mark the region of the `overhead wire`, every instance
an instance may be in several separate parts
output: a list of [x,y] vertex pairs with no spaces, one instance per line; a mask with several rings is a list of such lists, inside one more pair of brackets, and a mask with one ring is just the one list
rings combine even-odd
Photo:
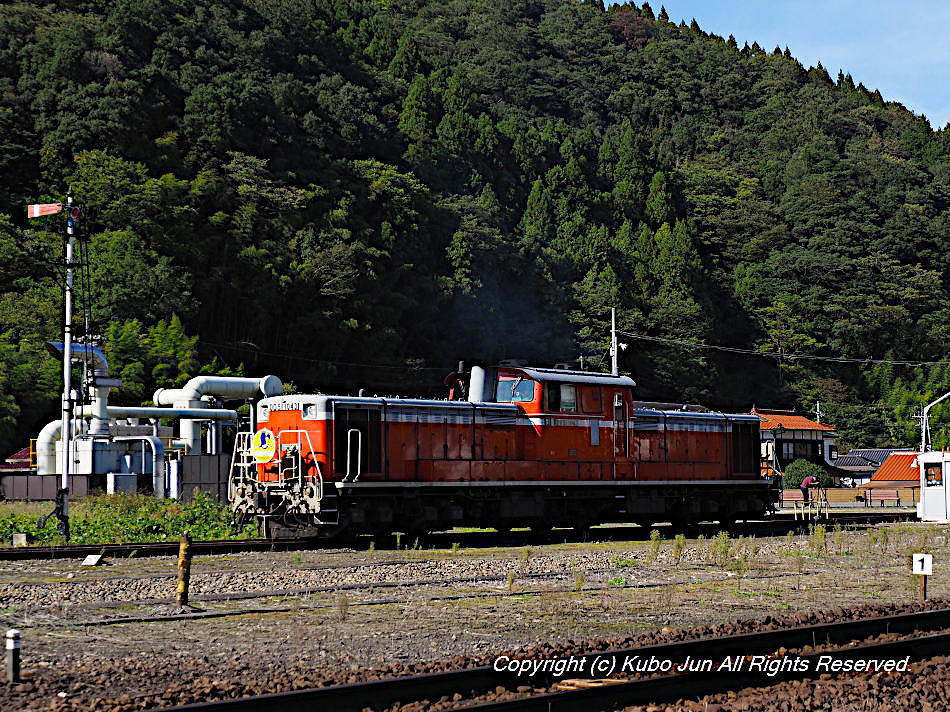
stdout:
[[401,365],[348,362],[313,358],[285,353],[261,350],[239,345],[218,343],[201,340],[199,343],[209,347],[226,349],[264,356],[294,360],[314,364],[323,365],[382,369],[404,371],[429,371],[443,373],[453,370],[452,367],[415,366],[408,364]]
[[714,350],[723,352],[791,360],[807,360],[839,363],[880,364],[916,366],[950,365],[950,361],[945,360],[939,361],[884,359],[860,358],[791,353],[776,351],[766,351],[689,341],[664,337],[659,337],[639,334],[618,329],[617,333],[630,338],[657,343],[673,344],[684,347]]

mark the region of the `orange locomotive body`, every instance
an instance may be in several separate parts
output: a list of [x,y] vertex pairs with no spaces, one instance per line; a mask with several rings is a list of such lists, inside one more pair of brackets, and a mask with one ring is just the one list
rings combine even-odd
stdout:
[[257,403],[255,430],[238,435],[232,467],[230,495],[237,516],[258,516],[266,534],[405,531],[421,532],[461,525],[500,528],[570,526],[581,528],[608,521],[686,523],[707,519],[725,522],[760,516],[773,507],[778,488],[760,476],[758,417],[645,405],[633,400],[634,382],[626,376],[528,367],[473,368],[470,374],[452,374],[447,381],[453,388],[450,400],[291,395],[263,399]]

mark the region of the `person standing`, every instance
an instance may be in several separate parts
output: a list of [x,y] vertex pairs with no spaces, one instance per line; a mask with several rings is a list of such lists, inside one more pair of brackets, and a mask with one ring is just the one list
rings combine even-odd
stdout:
[[809,501],[809,493],[808,488],[816,485],[820,482],[816,477],[809,475],[803,479],[800,487],[803,495],[803,502],[808,503]]

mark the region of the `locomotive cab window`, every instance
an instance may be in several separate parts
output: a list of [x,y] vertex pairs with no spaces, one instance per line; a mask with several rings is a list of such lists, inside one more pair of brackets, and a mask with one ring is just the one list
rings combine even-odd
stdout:
[[593,414],[599,414],[603,412],[602,399],[602,389],[598,387],[585,386],[581,388],[581,407],[584,413]]
[[549,383],[547,386],[547,407],[548,411],[561,412],[577,412],[577,407],[576,387],[574,384],[554,383]]
[[535,387],[535,381],[523,378],[507,378],[503,377],[498,381],[497,392],[497,402],[529,402],[534,399]]

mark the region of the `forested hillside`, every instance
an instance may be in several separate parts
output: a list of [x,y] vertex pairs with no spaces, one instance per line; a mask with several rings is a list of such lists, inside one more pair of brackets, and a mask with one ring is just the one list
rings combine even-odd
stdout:
[[[459,358],[600,361],[607,347],[610,306],[628,334],[777,353],[861,359],[860,363],[730,353],[626,336],[620,367],[637,379],[641,398],[700,401],[722,408],[821,406],[851,445],[913,444],[919,404],[950,389],[950,367],[870,362],[947,360],[950,343],[950,129],[941,131],[849,76],[803,67],[786,48],[743,47],[643,6],[557,0],[94,0],[3,4],[0,20],[0,456],[14,450],[58,411],[59,367],[41,345],[62,331],[61,218],[26,221],[26,203],[60,201],[69,185],[88,214],[92,324],[124,384],[112,402],[143,403],[157,385],[220,369],[275,374],[303,389],[433,393]],[[950,444],[950,429],[941,427],[934,444]]]

